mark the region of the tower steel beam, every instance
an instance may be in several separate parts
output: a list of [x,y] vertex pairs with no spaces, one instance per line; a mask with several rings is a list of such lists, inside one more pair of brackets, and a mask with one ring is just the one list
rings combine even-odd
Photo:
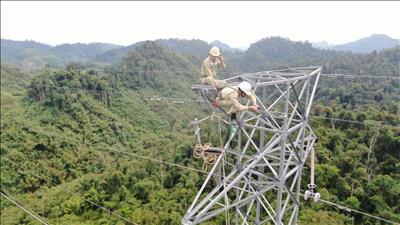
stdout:
[[[236,216],[229,216],[229,224],[297,224],[297,220],[299,208],[301,175],[306,160],[313,148],[316,138],[315,134],[311,128],[308,119],[321,71],[321,67],[303,67],[243,74],[225,80],[230,86],[236,86],[243,81],[247,81],[252,85],[252,89],[257,98],[257,103],[262,111],[258,114],[246,111],[242,112],[238,115],[238,130],[230,135],[222,148],[213,146],[208,149],[219,155],[200,189],[182,220],[182,224],[187,225],[199,224],[214,217],[228,213]],[[201,124],[213,116],[202,119],[195,119],[192,123],[195,130],[196,140],[198,144],[202,145]],[[217,92],[212,86],[202,85],[193,85],[192,90],[201,93],[203,97],[209,92]],[[228,124],[229,114],[217,117],[224,124]]]

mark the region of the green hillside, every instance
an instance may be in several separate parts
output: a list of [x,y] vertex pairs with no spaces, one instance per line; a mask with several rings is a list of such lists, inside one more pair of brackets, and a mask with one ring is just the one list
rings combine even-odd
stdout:
[[79,43],[73,44],[64,44],[53,47],[52,46],[32,41],[16,41],[5,39],[1,39],[1,49],[2,63],[6,63],[11,64],[25,71],[31,71],[43,68],[44,67],[64,67],[72,62],[80,62],[81,64],[85,64],[89,62],[93,64],[93,60],[96,56],[113,49],[119,48],[120,46],[111,44],[101,43],[97,43],[83,44]]
[[[205,175],[197,170],[201,169],[203,163],[191,156],[195,141],[193,131],[188,125],[191,120],[212,113],[208,105],[189,101],[184,104],[178,104],[171,101],[150,101],[148,96],[175,97],[194,100],[198,97],[190,90],[190,85],[199,79],[201,60],[207,56],[209,46],[204,42],[197,40],[186,41],[178,40],[161,41],[144,41],[123,54],[122,48],[107,51],[109,59],[119,57],[105,68],[94,64],[88,67],[73,63],[63,67],[43,68],[33,73],[27,73],[7,64],[1,63],[1,188],[26,207],[36,212],[51,224],[131,224],[125,219],[141,225],[178,224],[204,181]],[[311,122],[319,141],[316,147],[317,153],[316,182],[323,199],[334,202],[393,221],[400,222],[400,115],[400,83],[398,79],[322,77],[312,112],[314,116]],[[227,76],[244,71],[256,71],[288,66],[323,65],[323,73],[344,73],[399,77],[399,47],[376,53],[361,55],[313,49],[308,43],[300,43],[278,38],[273,38],[254,43],[245,53],[226,53],[226,64],[230,69],[222,75]],[[378,220],[324,204],[307,202],[302,205],[299,217],[299,224],[381,224]],[[1,224],[36,224],[33,218],[2,198],[0,205],[1,213]],[[225,224],[224,215],[203,224]],[[308,170],[304,170],[303,189],[308,181]],[[99,206],[104,207],[126,219],[103,210]],[[334,116],[342,121],[326,119]],[[360,123],[349,123],[345,120],[354,120]],[[217,136],[213,136],[210,141],[217,141]],[[190,49],[191,42],[198,44]]]

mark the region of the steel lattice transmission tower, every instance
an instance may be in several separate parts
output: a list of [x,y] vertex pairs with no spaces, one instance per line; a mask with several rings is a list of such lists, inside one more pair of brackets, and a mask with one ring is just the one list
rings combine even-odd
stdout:
[[[302,170],[316,140],[316,136],[310,126],[308,118],[321,71],[321,67],[304,67],[244,74],[224,80],[232,87],[242,81],[249,81],[252,85],[252,89],[257,97],[258,105],[262,108],[262,112],[258,114],[247,111],[238,114],[238,129],[227,138],[224,147],[209,147],[206,151],[219,154],[206,179],[182,220],[182,224],[189,225],[201,223],[220,214],[229,215],[229,224],[296,224],[300,205],[300,188]],[[210,117],[193,121],[198,144],[202,144],[201,127],[203,121]],[[201,85],[193,85],[191,89],[202,94],[207,99],[204,94],[215,91],[214,87]],[[223,114],[219,118],[224,124],[229,124],[229,117]],[[228,133],[223,130],[224,134]]]

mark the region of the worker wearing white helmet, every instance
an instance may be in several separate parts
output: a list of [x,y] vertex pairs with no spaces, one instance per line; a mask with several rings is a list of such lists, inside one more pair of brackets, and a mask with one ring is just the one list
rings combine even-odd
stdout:
[[[251,89],[251,84],[247,82],[242,82],[236,87],[228,86],[222,89],[221,94],[221,99],[216,99],[212,104],[215,108],[220,106],[230,108],[227,112],[231,118],[230,124],[228,127],[228,135],[226,138],[226,143],[230,139],[231,135],[235,134],[237,132],[238,128],[237,118],[236,117],[238,112],[244,111],[246,110],[250,110],[254,112],[260,112],[259,108],[256,102],[256,97],[253,93]],[[252,105],[246,106],[242,105],[239,101],[240,97],[245,97],[251,100]],[[229,141],[229,146],[231,143]]]
[[[232,115],[245,110],[250,110],[254,112],[259,112],[259,108],[258,108],[256,100],[256,96],[252,93],[251,86],[251,84],[245,81],[240,83],[238,87],[233,87],[229,86],[222,89],[221,94],[221,99],[217,99],[213,102],[213,106],[217,107],[221,106],[225,108],[229,108],[230,109],[226,112],[231,115]],[[252,103],[252,105],[246,106],[242,105],[239,100],[241,96],[250,99]],[[234,119],[236,118],[231,118]]]
[[215,46],[210,49],[209,55],[203,62],[201,69],[201,75],[200,84],[204,84],[211,85],[215,86],[217,89],[221,89],[226,86],[225,82],[217,79],[217,69],[220,68],[222,69],[226,67],[223,57],[220,52],[220,49]]

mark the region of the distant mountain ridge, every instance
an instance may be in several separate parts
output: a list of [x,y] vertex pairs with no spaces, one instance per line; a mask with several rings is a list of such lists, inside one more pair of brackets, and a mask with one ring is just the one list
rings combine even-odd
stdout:
[[88,62],[98,55],[109,50],[122,47],[121,46],[107,43],[93,43],[85,44],[79,43],[58,45],[54,47],[49,45],[33,41],[17,41],[5,39],[1,39],[1,62],[12,64],[24,70],[31,70],[41,68],[47,66],[63,66],[67,63],[74,61]]
[[92,58],[104,52],[108,51],[112,49],[116,49],[122,47],[122,46],[112,44],[104,43],[93,43],[85,44],[77,43],[75,44],[66,44],[58,45],[51,49],[51,52],[58,56],[65,56],[67,57],[80,54],[84,58]]
[[337,45],[330,45],[327,41],[317,42],[313,42],[313,47],[325,49],[330,49],[338,51],[351,51],[354,53],[369,53],[375,51],[380,51],[385,49],[394,47],[400,45],[400,40],[392,38],[384,34],[374,34],[369,37],[362,38],[355,41],[343,44]]
[[[265,38],[252,44],[248,49],[244,50],[233,48],[226,44],[218,40],[208,43],[205,41],[198,39],[187,40],[183,39],[158,39],[154,41],[175,51],[184,56],[195,65],[201,65],[201,63],[207,55],[211,46],[216,46],[220,47],[225,59],[231,62],[231,66],[223,72],[222,77],[229,76],[241,70],[250,71],[258,70],[266,68],[275,68],[281,62],[292,62],[292,64],[301,64],[314,62],[321,57],[325,59],[331,59],[342,51],[351,51],[354,53],[366,53],[394,47],[399,45],[400,41],[392,38],[386,35],[376,35],[378,34],[342,45],[333,46],[325,41],[316,43],[292,41],[287,38],[277,37],[273,37]],[[92,43],[86,44],[78,43],[53,46],[33,41],[17,41],[5,39],[1,39],[1,62],[11,64],[23,70],[28,71],[42,68],[47,66],[52,67],[56,66],[63,67],[72,62],[78,62],[82,64],[92,65],[93,64],[106,66],[117,63],[130,52],[143,45],[146,41],[141,41],[127,46],[123,46],[106,43]],[[306,63],[304,59],[308,60]]]
[[356,53],[368,53],[374,51],[374,50],[379,51],[385,49],[394,47],[398,45],[400,45],[400,40],[394,39],[386,35],[382,34],[375,34],[371,36],[370,37],[362,38],[353,42],[347,43],[348,44],[337,45],[332,49],[337,50],[345,51],[349,50]]

